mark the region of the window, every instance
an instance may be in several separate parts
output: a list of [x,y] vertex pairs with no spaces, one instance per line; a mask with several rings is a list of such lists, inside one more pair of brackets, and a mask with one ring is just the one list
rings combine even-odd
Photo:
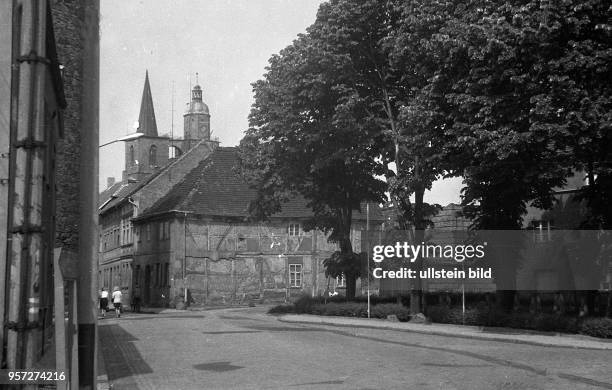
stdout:
[[135,157],[134,146],[132,145],[130,145],[129,152],[129,159],[130,165],[134,165],[135,163]]
[[139,287],[140,273],[140,265],[138,265],[135,267],[134,274],[134,279],[133,277],[134,283],[134,287]]
[[146,227],[146,237],[147,241],[151,241],[151,226],[149,223]]
[[302,264],[289,264],[289,271],[290,287],[301,287],[302,277],[301,273],[302,271]]
[[136,239],[139,244],[141,241],[141,226],[139,226],[135,228]]
[[298,236],[300,232],[300,225],[298,224],[289,224],[288,229],[288,235],[291,236]]
[[127,224],[125,220],[122,220],[121,223],[121,228],[120,226],[122,237],[121,244],[123,245],[127,243]]
[[341,288],[346,287],[346,281],[344,276],[343,274],[337,277],[336,278],[336,287]]
[[155,269],[154,286],[160,286],[160,264],[158,263],[155,264]]
[[166,240],[170,238],[170,225],[169,221],[164,221],[166,222],[161,222],[159,225],[159,234],[160,240]]
[[169,287],[169,263],[165,263],[164,276],[164,286],[167,287],[165,286]]
[[156,166],[157,164],[157,147],[154,145],[153,144],[150,148],[149,155],[149,165],[152,166]]

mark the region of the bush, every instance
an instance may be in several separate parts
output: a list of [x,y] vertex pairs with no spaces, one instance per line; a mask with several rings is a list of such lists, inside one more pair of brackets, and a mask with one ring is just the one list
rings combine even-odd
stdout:
[[432,322],[455,324],[478,325],[483,325],[486,321],[486,312],[476,308],[466,308],[465,314],[463,313],[462,308],[443,306],[431,306],[427,308],[427,314]]
[[[340,303],[316,304],[313,309],[312,314],[327,316],[343,316],[350,317],[367,318],[367,304],[354,302]],[[410,314],[408,309],[400,305],[394,304],[380,304],[376,305],[371,305],[370,317],[375,318],[385,319],[390,315],[396,315],[399,321],[408,321],[410,318]]]
[[312,313],[312,311],[315,305],[322,303],[322,299],[318,298],[314,298],[307,296],[302,296],[295,301],[293,305],[294,305],[295,313],[300,314],[308,314]]
[[612,338],[612,319],[608,318],[585,318],[579,325],[579,333],[595,337],[604,338]]
[[466,308],[465,315],[463,319],[462,309],[457,307],[437,306],[429,306],[427,313],[432,322],[442,323],[474,325],[481,326],[504,327],[520,329],[528,329],[540,331],[549,331],[574,333],[578,330],[578,326],[577,322],[574,318],[557,314],[541,313],[537,314],[521,311],[509,313],[490,308],[485,304],[480,304],[475,307]]
[[447,306],[427,306],[427,315],[432,322],[441,323],[450,323],[450,308]]
[[[347,302],[344,297],[332,297],[325,302],[324,298],[318,297],[314,298],[306,296],[298,298],[292,305],[279,305],[270,309],[268,313],[273,314],[284,314],[289,313],[306,314],[310,314],[326,316],[339,316],[363,318],[367,318],[367,304],[360,299],[358,302]],[[371,310],[370,314],[372,318],[378,318],[385,319],[390,315],[396,315],[399,321],[408,321],[410,318],[410,312],[406,307],[397,304],[397,298],[382,298],[384,299],[371,300]],[[395,302],[393,303],[383,303],[373,304],[372,301],[381,302]]]
[[[410,310],[403,306],[396,304],[388,303],[386,304],[379,304],[371,306],[370,314],[372,318],[379,318],[386,319],[390,315],[396,315],[399,321],[404,322],[409,321],[411,317],[410,314]],[[367,308],[366,306],[365,316],[367,317]]]
[[312,314],[327,316],[335,316],[358,317],[367,317],[367,305],[360,303],[351,302],[343,303],[335,303],[331,302],[333,303],[315,305],[313,309]]
[[540,313],[535,316],[532,321],[533,329],[541,331],[550,331],[561,332],[574,333],[578,330],[577,321],[573,318],[556,314],[552,314]]
[[267,312],[270,314],[283,314],[294,313],[295,311],[294,306],[292,305],[286,305],[282,304],[273,307]]

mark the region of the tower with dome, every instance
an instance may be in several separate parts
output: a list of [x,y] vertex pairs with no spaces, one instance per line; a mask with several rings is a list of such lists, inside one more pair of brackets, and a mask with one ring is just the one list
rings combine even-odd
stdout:
[[184,114],[184,130],[183,151],[189,150],[198,142],[202,140],[210,140],[211,133],[210,128],[210,114],[208,106],[202,101],[202,88],[196,81],[196,85],[192,88],[191,95],[191,100],[187,105],[187,109]]

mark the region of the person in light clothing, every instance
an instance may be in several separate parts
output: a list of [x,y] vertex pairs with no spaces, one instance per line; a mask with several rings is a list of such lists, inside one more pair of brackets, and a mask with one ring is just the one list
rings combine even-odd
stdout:
[[112,295],[113,304],[115,308],[116,317],[120,317],[121,313],[121,302],[122,294],[118,286],[114,287],[114,291]]
[[100,295],[99,303],[99,307],[102,317],[104,317],[108,307],[108,298],[109,294],[106,288],[102,288]]

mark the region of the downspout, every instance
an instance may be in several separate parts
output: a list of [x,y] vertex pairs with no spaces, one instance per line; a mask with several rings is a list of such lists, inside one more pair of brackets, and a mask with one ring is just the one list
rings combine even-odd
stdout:
[[[13,192],[11,186],[13,181],[9,179],[14,169],[12,165],[13,161],[12,147],[14,134],[14,117],[11,113],[12,107],[11,103],[17,95],[16,90],[16,82],[19,68],[12,66],[18,51],[18,45],[15,38],[19,36],[19,27],[15,22],[15,7],[13,3],[0,3],[0,24],[2,31],[0,38],[1,51],[8,48],[11,54],[0,59],[1,72],[4,76],[1,82],[4,89],[10,91],[7,97],[6,93],[0,100],[0,117],[1,125],[10,130],[0,133],[0,171],[2,175],[0,179],[0,224],[0,279],[0,318],[4,324],[0,332],[0,347],[5,345],[7,329],[4,325],[6,309],[8,304],[7,293],[7,286],[9,285],[8,260],[10,256],[12,238],[8,229],[10,224],[12,211],[10,206]],[[0,362],[5,361],[4,350],[0,355]]]
[[42,213],[43,181],[45,157],[44,118],[45,68],[49,62],[45,55],[46,35],[46,1],[32,1],[21,2],[21,13],[16,11],[14,22],[22,24],[21,39],[22,48],[16,61],[19,68],[16,81],[18,93],[16,97],[11,131],[14,136],[11,147],[11,181],[12,197],[11,201],[12,215],[10,226],[11,245],[9,277],[11,282],[8,297],[9,306],[7,326],[7,363],[9,368],[25,368],[32,367],[38,353],[35,338],[39,325],[40,283],[40,265],[43,260]]

